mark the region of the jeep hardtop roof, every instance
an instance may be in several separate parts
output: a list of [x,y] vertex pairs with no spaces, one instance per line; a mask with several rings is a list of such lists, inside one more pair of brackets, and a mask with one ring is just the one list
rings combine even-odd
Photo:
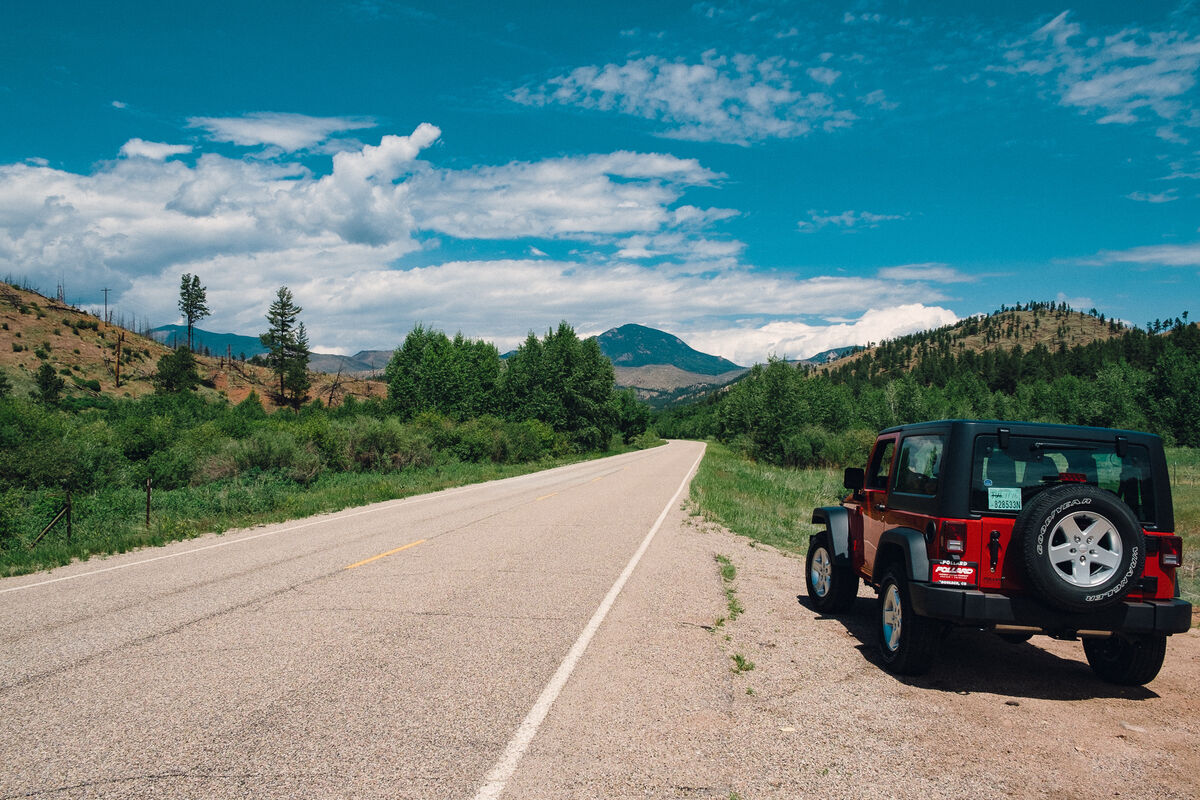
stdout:
[[940,431],[953,427],[964,434],[972,436],[989,433],[994,434],[1001,428],[1007,428],[1011,434],[1021,436],[1053,435],[1060,437],[1112,442],[1116,436],[1123,436],[1131,443],[1141,444],[1156,449],[1162,449],[1161,438],[1154,434],[1144,432],[1110,428],[1048,423],[990,420],[947,419],[902,425],[884,429],[879,435],[901,432]]

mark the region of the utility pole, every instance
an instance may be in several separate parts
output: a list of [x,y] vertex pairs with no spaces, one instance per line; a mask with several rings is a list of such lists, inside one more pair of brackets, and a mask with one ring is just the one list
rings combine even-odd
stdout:
[[109,288],[102,289],[104,296],[104,304],[105,308],[104,317],[104,321],[107,325],[108,321],[108,294],[110,290]]

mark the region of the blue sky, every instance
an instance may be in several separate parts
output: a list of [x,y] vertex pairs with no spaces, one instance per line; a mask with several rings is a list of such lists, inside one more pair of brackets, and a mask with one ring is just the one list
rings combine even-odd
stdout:
[[7,3],[0,12],[0,272],[90,308],[103,302],[152,325],[176,321],[179,275],[196,273],[208,288],[211,329],[255,335],[278,285],[294,290],[315,348],[336,353],[395,347],[416,322],[510,346],[565,319],[586,335],[632,321],[668,330],[699,348],[745,363],[885,338],[1028,300],[1060,300],[1138,324],[1200,308],[1200,5],[1191,1],[1052,5],[1044,3],[492,2],[115,2]]

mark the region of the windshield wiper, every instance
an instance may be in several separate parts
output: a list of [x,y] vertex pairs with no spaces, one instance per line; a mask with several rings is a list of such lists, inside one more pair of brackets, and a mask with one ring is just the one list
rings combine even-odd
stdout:
[[1098,448],[1093,445],[1065,443],[1047,442],[1035,442],[1030,448],[1030,450],[1042,450],[1046,449],[1061,450],[1082,450],[1093,451]]

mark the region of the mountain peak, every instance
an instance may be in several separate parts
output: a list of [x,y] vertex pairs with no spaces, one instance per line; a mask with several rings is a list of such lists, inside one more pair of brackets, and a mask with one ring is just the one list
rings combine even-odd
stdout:
[[678,337],[660,330],[637,324],[628,324],[605,331],[596,338],[601,350],[617,368],[632,368],[656,365],[671,365],[685,371],[710,376],[719,375],[744,368],[724,358],[700,352],[691,347]]

